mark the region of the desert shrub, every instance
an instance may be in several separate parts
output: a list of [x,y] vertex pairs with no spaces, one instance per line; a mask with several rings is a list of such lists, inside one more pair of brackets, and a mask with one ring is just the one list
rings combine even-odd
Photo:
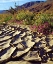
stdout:
[[37,31],[37,26],[35,25],[29,25],[29,27],[33,32],[36,31]]
[[52,33],[53,30],[51,25],[47,22],[38,26],[38,32],[48,35],[48,34]]
[[10,20],[11,20],[12,16],[7,16],[4,18],[4,22],[6,22]]
[[16,13],[16,9],[13,8],[13,7],[9,7],[11,8],[7,11],[14,15]]
[[53,28],[53,21],[51,21],[50,24]]
[[32,12],[31,14],[26,14],[25,24],[29,25],[33,25],[35,21],[34,15],[35,16]]
[[17,15],[16,19],[19,20],[24,20],[24,24],[28,25],[33,24],[34,24],[35,19],[34,18],[35,15],[31,12],[27,11],[20,11]]
[[53,25],[53,14],[50,14],[49,18],[50,16],[50,19],[49,23],[52,27]]
[[[5,22],[9,22],[9,19],[11,23],[13,23],[14,20],[14,24],[16,22],[19,24],[32,25],[30,27],[32,31],[37,31],[44,34],[48,34],[53,33],[53,14],[47,14],[43,13],[39,14],[41,13],[36,14],[32,12],[28,11],[21,10],[19,11],[13,15],[11,14],[0,14],[0,23]],[[17,21],[18,19],[19,21],[20,22]],[[11,22],[11,21],[12,21],[13,22]]]
[[10,20],[11,20],[12,16],[11,14],[7,13],[3,14],[0,14],[0,23],[6,22]]
[[0,16],[0,21],[2,18],[2,16]]
[[16,19],[19,20],[24,20],[26,15],[27,14],[23,11],[20,11],[17,15]]
[[45,14],[41,13],[43,14],[37,14],[36,16],[36,20],[35,24],[38,25],[42,24],[46,22],[50,22],[51,20],[50,16],[48,15],[50,14]]
[[34,25],[37,27],[32,26],[34,27],[31,27],[32,31],[33,29],[38,31],[40,33],[47,34],[45,35],[52,33],[53,31],[53,15],[48,14],[44,14],[42,13],[43,14],[38,14],[35,16],[35,20]]

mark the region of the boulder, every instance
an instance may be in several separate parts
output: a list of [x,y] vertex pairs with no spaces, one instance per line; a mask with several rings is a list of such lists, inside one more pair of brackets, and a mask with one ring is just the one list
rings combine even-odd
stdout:
[[13,36],[5,36],[2,38],[0,38],[0,41],[3,41],[11,38]]
[[14,53],[12,56],[12,58],[16,58],[21,56],[26,53],[31,49],[29,48],[28,48],[23,51],[18,51],[18,50],[15,52]]
[[26,41],[26,46],[32,48],[30,47],[34,47],[32,46],[36,43],[31,41],[32,40],[27,40],[29,41]]
[[11,56],[14,51],[15,51],[16,47],[12,48],[14,47],[10,47],[4,50],[2,51],[4,52],[0,52],[0,63],[1,63],[8,60]]
[[26,54],[28,55],[26,55],[22,58],[27,61],[41,61],[41,58],[39,56],[37,51],[30,51]]
[[14,43],[13,41],[13,44],[17,44],[23,41],[23,40],[20,39],[22,38],[18,38]]

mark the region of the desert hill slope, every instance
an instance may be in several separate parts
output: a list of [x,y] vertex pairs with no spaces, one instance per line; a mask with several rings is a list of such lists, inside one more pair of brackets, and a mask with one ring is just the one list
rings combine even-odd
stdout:
[[43,2],[32,5],[34,6],[29,7],[27,8],[31,11],[37,12],[41,12],[52,13],[53,11],[53,1],[45,1],[47,2]]

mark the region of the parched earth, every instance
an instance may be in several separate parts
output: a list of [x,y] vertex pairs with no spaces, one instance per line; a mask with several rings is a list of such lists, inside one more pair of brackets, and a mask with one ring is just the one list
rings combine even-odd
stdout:
[[0,64],[12,64],[10,63],[15,64],[51,64],[49,63],[53,64],[53,35],[48,35],[46,36],[42,34],[37,33],[39,32],[35,32],[31,33],[33,32],[28,28],[24,26],[22,26],[16,25],[18,26],[14,25],[16,26],[5,24],[1,25],[0,26]]

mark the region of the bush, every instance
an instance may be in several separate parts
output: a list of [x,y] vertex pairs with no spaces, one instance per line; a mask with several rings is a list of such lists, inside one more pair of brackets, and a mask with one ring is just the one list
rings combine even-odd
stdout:
[[35,19],[34,18],[35,15],[31,12],[27,11],[20,11],[17,15],[16,19],[19,20],[24,20],[24,24],[29,25],[34,24]]
[[41,14],[37,14],[36,16],[36,20],[35,24],[38,25],[42,24],[46,22],[50,23],[51,21],[50,15],[49,14],[45,14],[43,13]]
[[[19,24],[31,25],[30,26],[31,30],[33,31],[37,31],[44,34],[48,34],[53,33],[53,14],[47,14],[43,13],[39,14],[41,13],[36,14],[32,12],[28,11],[20,10],[20,11],[16,13],[13,15],[8,13],[4,14],[0,14],[0,23],[5,22],[9,22],[9,20],[12,20],[10,22],[14,23],[13,22],[15,23],[16,22]],[[17,21],[18,19],[19,21],[18,23]]]
[[26,15],[25,24],[29,25],[33,25],[35,21],[34,15],[35,16],[33,13],[30,13]]
[[6,22],[10,20],[11,20],[12,16],[7,16],[4,18],[4,22]]
[[38,32],[48,35],[48,34],[52,33],[53,29],[52,31],[51,25],[47,22],[38,26]]
[[16,19],[19,20],[24,20],[26,17],[26,13],[24,11],[20,11],[17,15]]
[[10,20],[11,20],[12,16],[11,14],[7,13],[5,14],[0,14],[0,23],[6,22]]

